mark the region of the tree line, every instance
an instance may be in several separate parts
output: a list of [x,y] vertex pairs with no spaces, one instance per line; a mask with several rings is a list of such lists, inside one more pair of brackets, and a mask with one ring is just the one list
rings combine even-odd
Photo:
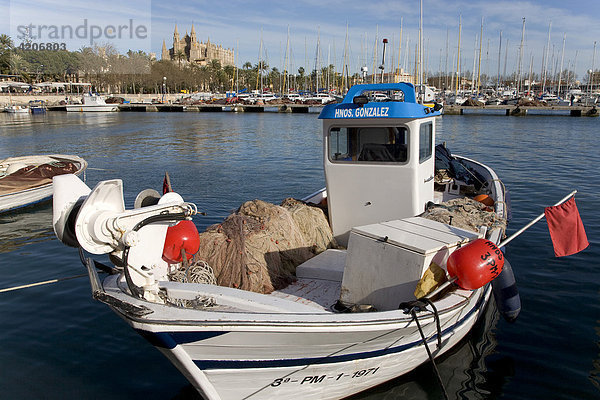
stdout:
[[228,64],[224,66],[217,60],[212,60],[205,65],[186,62],[184,54],[176,55],[176,61],[154,60],[150,54],[140,51],[129,51],[125,54],[119,54],[115,48],[109,44],[82,48],[77,51],[59,50],[26,50],[15,48],[9,35],[1,34],[0,39],[0,73],[12,75],[19,80],[32,84],[44,81],[77,82],[91,83],[95,91],[109,93],[125,93],[130,94],[147,93],[214,92],[264,90],[280,93],[292,90],[301,91],[313,91],[322,90],[327,87],[343,90],[342,86],[360,82],[358,74],[344,77],[331,65],[307,73],[303,66],[294,71],[281,71],[276,67],[271,67],[263,61],[256,64],[245,62],[240,69]]

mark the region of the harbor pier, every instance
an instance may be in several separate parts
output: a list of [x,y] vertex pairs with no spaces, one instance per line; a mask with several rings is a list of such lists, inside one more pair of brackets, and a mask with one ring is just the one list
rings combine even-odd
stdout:
[[550,106],[516,105],[493,105],[473,106],[451,105],[444,105],[444,114],[449,115],[458,115],[483,113],[498,112],[503,113],[507,116],[525,116],[530,114],[547,115],[567,115],[580,117],[581,116],[588,116],[597,117],[599,113],[597,105],[587,106],[582,106],[578,105],[570,106]]

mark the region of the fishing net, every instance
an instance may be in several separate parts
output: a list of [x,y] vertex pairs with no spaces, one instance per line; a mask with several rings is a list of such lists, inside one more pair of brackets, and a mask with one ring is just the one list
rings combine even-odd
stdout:
[[431,204],[422,216],[429,219],[472,231],[478,232],[480,226],[486,226],[489,230],[498,227],[504,232],[506,228],[506,220],[498,216],[495,212],[487,210],[487,205],[469,198],[456,198],[440,204]]
[[218,285],[243,289],[260,293],[268,293],[286,286],[295,280],[295,267],[328,248],[337,247],[327,220],[322,210],[293,199],[287,199],[279,206],[259,200],[247,201],[234,213],[228,216],[223,223],[211,226],[204,232],[200,234],[200,248],[192,261],[202,260],[212,266]]

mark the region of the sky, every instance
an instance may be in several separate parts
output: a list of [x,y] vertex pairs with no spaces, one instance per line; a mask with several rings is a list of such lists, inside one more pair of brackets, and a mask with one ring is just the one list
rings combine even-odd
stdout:
[[[199,40],[212,42],[236,50],[236,64],[241,67],[246,61],[257,64],[261,47],[261,57],[272,67],[294,71],[301,65],[307,70],[332,63],[339,72],[344,64],[344,52],[351,74],[366,65],[370,72],[382,62],[382,39],[388,39],[385,64],[387,70],[393,65],[413,69],[419,29],[420,0],[329,1],[319,0],[230,0],[226,1],[74,0],[67,2],[48,1],[0,0],[0,8],[8,11],[8,17],[0,20],[0,33],[8,33],[17,45],[22,43],[26,26],[43,41],[65,43],[70,51],[92,43],[111,43],[122,53],[130,49],[156,53],[159,60],[163,41],[171,48],[175,23],[182,37],[194,25]],[[528,1],[488,0],[423,0],[423,36],[425,70],[432,72],[456,72],[460,23],[460,68],[462,72],[473,70],[474,60],[478,59],[482,18],[481,64],[474,67],[491,76],[517,71],[521,59],[521,70],[525,75],[530,69],[540,74],[545,53],[549,70],[560,68],[574,70],[583,82],[590,68],[600,69],[600,1],[594,0],[582,4],[562,0]],[[59,30],[67,24],[73,31],[79,26],[79,39],[63,29],[63,36],[49,37],[51,25]],[[522,51],[520,56],[523,19],[525,17],[525,32]],[[550,47],[546,51],[550,28]],[[321,56],[317,58],[317,42]],[[598,44],[594,56],[594,41]]]

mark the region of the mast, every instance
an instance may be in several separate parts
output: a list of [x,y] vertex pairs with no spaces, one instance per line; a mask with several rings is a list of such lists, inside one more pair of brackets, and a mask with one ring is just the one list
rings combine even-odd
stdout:
[[403,23],[403,17],[401,17],[400,26],[400,35],[399,42],[398,59],[397,72],[396,70],[395,82],[399,82],[400,64],[401,53],[402,45]]
[[475,87],[474,88],[475,83],[475,71],[477,59],[477,46],[478,36],[477,34],[475,38],[474,49],[473,66],[471,80],[471,96],[472,98],[474,93]]
[[528,87],[527,96],[530,96],[531,92],[532,77],[533,59],[533,54],[531,54],[530,63],[529,74],[528,83],[529,81]]
[[458,95],[458,93],[460,86],[460,54],[461,44],[461,40],[462,20],[461,22],[462,17],[463,16],[459,15],[459,25],[458,46],[457,64],[456,73],[456,83],[455,94]]
[[499,89],[500,79],[500,69],[501,59],[502,39],[502,31],[500,31],[499,40],[498,60],[497,75],[496,91],[497,93]]
[[509,41],[508,37],[506,41],[505,52],[504,62],[503,71],[503,77],[507,78],[506,77],[507,59],[508,50],[508,46]]
[[444,71],[445,79],[445,90],[449,89],[448,88],[448,66],[449,46],[449,28],[447,27],[446,47],[445,60],[445,67]]
[[566,37],[566,33],[564,33],[563,36],[563,42],[561,56],[560,68],[559,72],[559,76],[558,87],[557,96],[560,97],[561,86],[562,74],[564,59],[564,54]]
[[423,1],[421,0],[420,3],[420,7],[419,30],[419,52],[418,50],[419,58],[419,86],[421,94],[421,103],[423,103],[425,90],[423,86],[424,84],[423,78],[424,74],[423,72],[424,66],[424,46],[423,23]]
[[521,19],[523,20],[522,29],[522,34],[521,41],[519,49],[518,72],[517,71],[518,78],[517,76],[518,81],[517,88],[517,97],[518,99],[521,89],[521,77],[522,73],[521,70],[522,66],[523,48],[525,29],[525,16]]
[[289,61],[288,57],[289,49],[289,35],[290,29],[288,24],[287,31],[287,39],[285,52],[284,61],[284,68],[283,75],[284,73],[283,88],[282,93],[286,93],[286,88],[288,89],[287,93],[289,93],[288,71],[288,67],[289,67],[288,63]]
[[259,87],[259,80],[260,82],[260,93],[262,93],[262,87],[263,83],[262,78],[262,44],[263,46],[262,34],[263,30],[261,26],[261,31],[259,45],[258,66],[258,70],[256,88],[258,91]]
[[349,83],[346,79],[346,76],[348,72],[348,39],[349,41],[348,34],[348,22],[346,25],[346,32],[344,50],[343,66],[342,71],[342,86],[340,91],[341,93],[345,93],[345,89],[347,89]]
[[549,25],[548,34],[548,42],[546,48],[546,52],[544,66],[543,77],[543,81],[542,94],[545,93],[547,74],[549,57],[550,45],[550,39],[552,22],[550,21]]
[[594,71],[595,65],[596,45],[596,41],[594,41],[593,55],[592,60],[592,66],[590,76],[590,83],[589,81],[590,90],[589,88],[590,96],[591,96],[593,92]]
[[484,17],[482,17],[481,22],[480,34],[479,45],[479,52],[478,65],[477,86],[477,94],[479,97],[480,90],[480,86],[481,80],[480,82],[481,66],[482,47],[483,35],[483,29]]

